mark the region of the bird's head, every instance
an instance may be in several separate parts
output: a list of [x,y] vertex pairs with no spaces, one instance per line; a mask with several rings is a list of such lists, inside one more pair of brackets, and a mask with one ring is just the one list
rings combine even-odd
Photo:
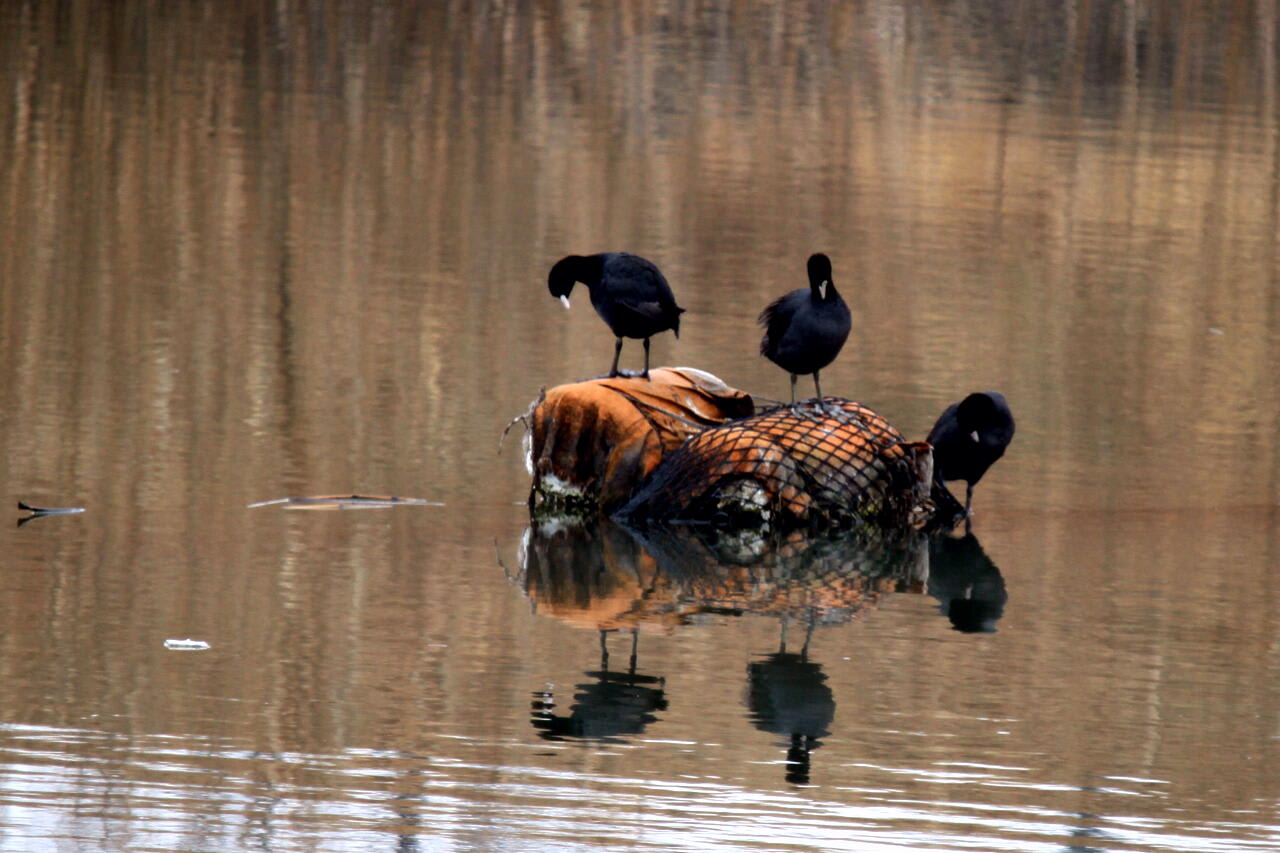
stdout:
[[1006,399],[998,392],[990,391],[971,393],[959,405],[956,412],[957,422],[970,440],[977,444],[983,443],[1004,446],[1011,440],[1014,430],[1014,421]]
[[571,255],[562,259],[553,265],[548,276],[548,288],[551,295],[557,298],[562,302],[566,309],[570,307],[569,296],[574,287],[576,282],[581,280],[580,271],[586,259],[581,256]]
[[818,299],[826,301],[828,292],[832,289],[832,267],[828,256],[822,253],[815,253],[809,257],[807,264],[808,274],[811,287],[818,295]]

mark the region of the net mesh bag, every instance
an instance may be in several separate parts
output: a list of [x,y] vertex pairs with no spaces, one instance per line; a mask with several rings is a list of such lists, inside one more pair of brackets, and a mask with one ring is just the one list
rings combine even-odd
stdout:
[[650,522],[709,522],[732,526],[767,524],[771,526],[837,524],[860,519],[910,525],[928,513],[932,462],[931,448],[926,442],[910,442],[883,417],[859,403],[832,397],[817,401],[781,407],[700,432],[663,460],[646,484],[620,512],[621,520],[638,525]]

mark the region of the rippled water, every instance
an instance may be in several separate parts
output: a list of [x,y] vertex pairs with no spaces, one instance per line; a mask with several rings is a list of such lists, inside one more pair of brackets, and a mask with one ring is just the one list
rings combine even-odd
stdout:
[[[0,851],[713,850],[1247,851],[1280,848],[1280,581],[1277,539],[1280,405],[1280,148],[1274,3],[1156,4],[433,3],[9,3],[0,8],[0,403],[0,474],[11,500],[87,510],[6,527],[0,552]],[[603,371],[612,338],[583,302],[567,313],[545,292],[546,269],[563,254],[630,249],[658,261],[687,311],[680,336],[654,339],[654,363],[695,365],[766,398],[787,394],[787,376],[757,355],[756,314],[775,295],[803,284],[806,255],[826,250],[855,320],[850,346],[823,375],[823,390],[863,401],[918,438],[947,404],[973,389],[1002,389],[1019,420],[1012,449],[978,487],[973,537],[938,541],[640,540],[612,524],[579,530],[530,527],[519,439],[498,437],[541,388]],[[330,512],[247,505],[293,494],[395,494],[442,504]]]

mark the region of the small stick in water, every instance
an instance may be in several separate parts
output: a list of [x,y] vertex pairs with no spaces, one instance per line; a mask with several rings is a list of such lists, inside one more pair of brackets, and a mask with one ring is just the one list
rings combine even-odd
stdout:
[[17,520],[17,526],[20,527],[24,524],[35,519],[55,515],[66,515],[77,514],[85,512],[85,507],[36,507],[19,500],[17,504],[19,510],[33,513]]

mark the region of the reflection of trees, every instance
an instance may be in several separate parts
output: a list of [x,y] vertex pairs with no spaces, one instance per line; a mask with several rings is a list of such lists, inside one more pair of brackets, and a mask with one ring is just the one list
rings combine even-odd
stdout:
[[[120,3],[31,5],[0,33],[9,98],[0,161],[12,164],[6,197],[31,206],[0,239],[11,320],[7,356],[15,371],[62,363],[78,379],[59,396],[33,382],[9,406],[38,418],[49,412],[141,411],[153,399],[204,416],[224,405],[207,388],[247,388],[225,399],[225,420],[286,437],[246,462],[270,483],[304,468],[323,482],[350,482],[370,438],[438,449],[443,459],[465,456],[476,422],[530,396],[518,375],[466,408],[447,399],[444,388],[477,380],[460,365],[564,364],[559,336],[483,334],[445,318],[532,313],[549,306],[528,275],[574,242],[659,246],[671,280],[720,282],[727,251],[758,257],[761,273],[732,284],[742,305],[765,305],[816,222],[853,256],[894,384],[950,383],[957,365],[982,364],[991,354],[987,335],[966,336],[952,348],[921,348],[921,329],[945,322],[990,329],[1031,376],[1061,377],[1064,365],[1089,364],[1088,381],[1062,390],[1082,404],[1055,412],[1051,398],[1020,401],[1030,422],[1058,422],[1084,445],[1132,448],[1109,459],[1120,483],[1151,482],[1151,494],[1172,495],[1189,479],[1213,502],[1275,503],[1276,459],[1257,457],[1276,427],[1270,414],[1239,427],[1276,370],[1273,336],[1260,327],[1206,345],[1204,325],[1274,316],[1276,45],[1276,4],[1233,0],[1210,4],[1008,2],[821,4],[694,2],[638,6],[567,1],[537,6],[389,2]],[[114,446],[133,443],[150,451],[157,501],[174,506],[212,483],[231,506],[240,490],[176,461],[203,457],[196,431],[115,427]],[[1221,442],[1222,454],[1188,453],[1189,470],[1161,464],[1150,438],[1173,405],[1199,413],[1193,427]],[[979,269],[991,295],[969,306],[941,301],[926,279],[915,303],[900,288],[943,261],[949,275]],[[327,388],[369,389],[339,453],[295,439],[335,429]],[[724,340],[681,344],[688,363],[719,369]],[[1046,454],[1042,482],[1073,482],[1074,464]],[[1046,502],[1107,502],[1092,486]],[[20,433],[24,442],[64,434],[53,421]],[[142,150],[165,152],[158,168],[137,168]],[[81,472],[101,482],[127,482],[112,469]],[[130,334],[102,339],[102,317]],[[485,288],[456,287],[484,270]],[[334,317],[360,318],[335,336]],[[237,252],[194,251],[206,245],[236,245]]]
[[[1265,62],[1267,26],[1275,30],[1275,6],[1255,0],[1229,0],[1208,6],[1113,1],[1047,4],[1011,2],[815,5],[797,11],[792,4],[710,0],[664,4],[660,9],[572,0],[530,8],[416,3],[412,0],[383,0],[377,4],[307,3],[296,0],[265,5],[242,2],[218,3],[217,27],[210,28],[205,7],[181,5],[146,17],[152,37],[169,45],[192,46],[165,35],[205,28],[196,46],[210,52],[238,48],[243,63],[283,76],[301,92],[336,95],[347,94],[353,74],[369,81],[374,94],[396,98],[457,92],[470,98],[508,96],[526,112],[541,105],[518,102],[514,84],[521,81],[565,110],[599,108],[604,91],[629,130],[659,135],[672,132],[672,119],[688,116],[690,97],[721,87],[743,108],[763,108],[777,88],[761,86],[768,69],[776,69],[788,92],[812,92],[869,64],[871,80],[928,87],[949,85],[927,69],[948,65],[981,66],[1007,83],[1036,89],[1079,82],[1100,89],[1134,75],[1147,85],[1175,90],[1198,84],[1203,97],[1230,95],[1223,71]],[[114,85],[131,85],[146,73],[155,51],[129,50],[129,39],[104,43],[102,60]],[[34,16],[33,29],[84,29],[105,13],[74,6],[68,11]],[[891,74],[896,52],[908,46],[921,69],[906,80]],[[121,27],[145,15],[142,2],[118,2],[109,10]],[[453,71],[433,88],[420,78],[426,71]],[[83,63],[97,58],[68,52]],[[179,59],[167,50],[158,59]]]

